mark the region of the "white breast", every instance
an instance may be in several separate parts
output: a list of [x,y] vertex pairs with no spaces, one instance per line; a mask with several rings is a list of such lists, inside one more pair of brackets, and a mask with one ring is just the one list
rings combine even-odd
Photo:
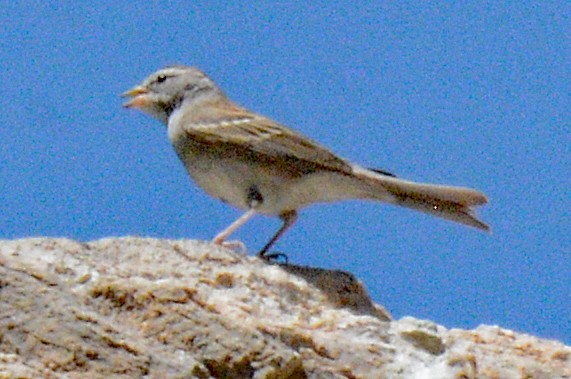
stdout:
[[184,133],[184,130],[181,124],[181,120],[183,113],[180,108],[172,113],[168,120],[168,135],[169,139],[174,146],[175,142],[182,137]]

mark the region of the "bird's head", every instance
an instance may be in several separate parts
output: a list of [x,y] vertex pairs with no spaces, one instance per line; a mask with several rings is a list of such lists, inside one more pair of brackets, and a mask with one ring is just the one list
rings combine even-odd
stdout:
[[209,77],[197,68],[184,66],[168,66],[152,74],[148,77],[140,84],[120,95],[131,99],[123,105],[127,108],[136,108],[154,117],[167,124],[169,116],[186,101],[195,101],[203,97],[223,94],[220,90]]

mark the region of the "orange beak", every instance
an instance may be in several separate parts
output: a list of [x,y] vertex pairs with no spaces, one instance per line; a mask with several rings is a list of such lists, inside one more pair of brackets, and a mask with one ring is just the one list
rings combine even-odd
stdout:
[[122,97],[127,97],[132,99],[122,105],[126,108],[142,108],[149,104],[149,100],[147,95],[149,90],[142,86],[137,86],[119,95]]

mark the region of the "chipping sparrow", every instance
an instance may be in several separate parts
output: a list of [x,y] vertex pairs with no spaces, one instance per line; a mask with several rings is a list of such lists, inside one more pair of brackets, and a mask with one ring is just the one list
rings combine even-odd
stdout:
[[257,213],[279,216],[284,223],[258,254],[263,257],[270,248],[296,220],[299,209],[314,203],[354,199],[375,200],[410,208],[488,231],[488,226],[473,215],[471,207],[487,203],[486,195],[473,189],[420,183],[402,180],[385,171],[367,169],[338,157],[328,150],[296,132],[281,125],[272,120],[243,108],[232,102],[211,79],[198,69],[184,66],[170,66],[155,72],[137,86],[122,95],[131,98],[124,106],[139,109],[163,122],[168,128],[168,135],[179,157],[196,183],[210,195],[248,211],[213,239],[216,244],[223,244],[228,236]]

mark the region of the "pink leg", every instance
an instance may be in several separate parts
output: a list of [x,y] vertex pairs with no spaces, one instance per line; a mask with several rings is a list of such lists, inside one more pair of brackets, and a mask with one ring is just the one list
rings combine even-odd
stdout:
[[239,218],[231,224],[228,227],[218,234],[216,236],[213,240],[213,243],[219,245],[223,245],[226,239],[227,238],[240,227],[244,224],[257,213],[255,209],[250,209]]

